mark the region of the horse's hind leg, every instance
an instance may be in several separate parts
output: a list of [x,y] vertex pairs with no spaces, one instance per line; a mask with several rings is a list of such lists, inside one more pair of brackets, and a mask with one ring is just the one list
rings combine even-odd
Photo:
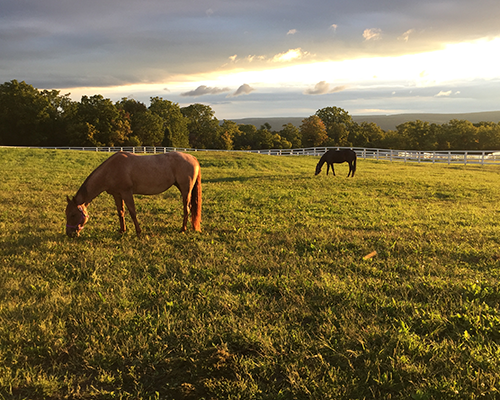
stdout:
[[186,232],[187,228],[188,218],[191,206],[191,191],[186,189],[185,193],[182,193],[183,203],[183,210],[184,214],[183,219],[183,224],[181,230],[181,232]]
[[348,177],[352,175],[353,177],[353,168],[352,161],[348,161],[349,168],[349,172],[347,176]]
[[125,213],[124,207],[124,203],[122,197],[118,194],[114,194],[113,196],[114,198],[118,214],[119,221],[120,225],[120,233],[124,233],[126,230],[124,215]]

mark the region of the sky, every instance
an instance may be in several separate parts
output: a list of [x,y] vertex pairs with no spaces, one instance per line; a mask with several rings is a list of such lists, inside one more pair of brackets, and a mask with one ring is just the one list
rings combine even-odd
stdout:
[[158,97],[178,103],[182,107],[195,103],[210,105],[219,120],[252,117],[307,117],[324,107],[339,107],[354,115],[417,113],[456,113],[500,110],[500,1],[491,0],[185,0],[0,0],[0,83],[13,80],[24,81],[39,89],[55,89],[77,101],[83,96],[101,95],[114,101],[127,97],[149,105],[151,97]]

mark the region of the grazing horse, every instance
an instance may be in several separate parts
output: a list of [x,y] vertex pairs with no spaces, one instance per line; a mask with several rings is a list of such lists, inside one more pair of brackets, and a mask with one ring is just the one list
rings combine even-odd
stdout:
[[154,155],[140,156],[125,152],[118,152],[107,159],[88,176],[73,198],[67,197],[66,217],[67,221],[65,233],[69,236],[78,236],[89,218],[87,208],[90,202],[101,193],[105,191],[113,196],[117,208],[121,233],[125,232],[124,205],[125,203],[134,223],[137,236],[142,232],[138,223],[133,194],[152,195],[161,193],[174,185],[180,190],[183,199],[184,217],[181,232],[185,232],[187,228],[188,215],[191,210],[192,227],[196,231],[200,231],[202,194],[200,165],[196,158],[188,154],[175,152]]
[[349,166],[349,172],[347,176],[355,177],[354,176],[356,169],[356,163],[357,157],[355,151],[348,149],[344,149],[340,150],[330,150],[325,153],[320,159],[316,167],[315,175],[318,175],[321,171],[322,167],[325,162],[327,163],[327,176],[328,174],[330,166],[335,177],[335,173],[333,163],[339,163],[348,162]]

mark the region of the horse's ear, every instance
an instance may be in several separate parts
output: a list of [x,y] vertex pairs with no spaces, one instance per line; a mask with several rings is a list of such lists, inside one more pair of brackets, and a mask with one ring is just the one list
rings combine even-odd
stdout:
[[66,196],[67,200],[68,203],[73,202],[74,202],[74,196],[71,200],[69,196]]

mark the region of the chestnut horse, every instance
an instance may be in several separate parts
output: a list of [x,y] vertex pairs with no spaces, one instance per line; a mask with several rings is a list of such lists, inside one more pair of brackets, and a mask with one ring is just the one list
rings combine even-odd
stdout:
[[325,162],[327,163],[327,176],[328,174],[330,166],[335,177],[335,173],[333,163],[339,163],[348,162],[349,166],[349,172],[347,176],[353,177],[356,170],[356,163],[357,157],[355,151],[350,149],[334,150],[331,149],[324,154],[320,159],[316,167],[315,175],[318,175],[321,171],[322,167]]
[[184,211],[184,217],[181,232],[185,232],[187,228],[188,215],[191,210],[192,227],[196,231],[200,231],[202,194],[200,165],[196,158],[188,154],[175,152],[154,155],[140,156],[125,152],[118,152],[107,159],[88,176],[73,198],[67,197],[66,218],[66,235],[71,236],[79,235],[89,217],[87,209],[90,202],[100,194],[105,191],[113,196],[117,207],[121,233],[125,232],[124,205],[125,203],[134,223],[137,236],[142,232],[138,223],[133,194],[151,195],[162,193],[173,185],[179,189],[182,195]]

